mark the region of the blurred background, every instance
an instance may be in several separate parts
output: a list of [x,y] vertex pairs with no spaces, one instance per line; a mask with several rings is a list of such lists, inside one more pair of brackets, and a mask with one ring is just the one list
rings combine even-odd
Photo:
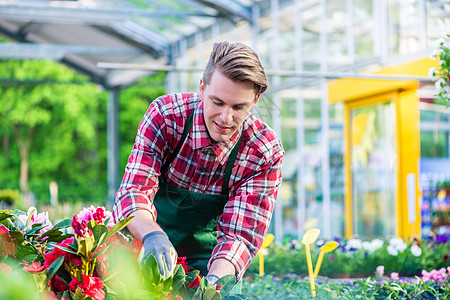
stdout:
[[450,206],[449,111],[429,74],[430,68],[439,68],[439,60],[430,58],[450,31],[450,0],[216,0],[104,0],[28,1],[0,0],[0,209],[36,207],[48,211],[53,218],[70,217],[84,206],[97,205],[111,207],[136,135],[138,125],[150,103],[160,95],[173,92],[195,92],[214,41],[244,42],[258,52],[271,83],[254,112],[270,125],[282,139],[286,154],[283,170],[283,180],[270,230],[279,241],[285,236],[303,236],[306,224],[316,223],[324,238],[358,236],[365,239],[390,236],[411,237],[450,236]]

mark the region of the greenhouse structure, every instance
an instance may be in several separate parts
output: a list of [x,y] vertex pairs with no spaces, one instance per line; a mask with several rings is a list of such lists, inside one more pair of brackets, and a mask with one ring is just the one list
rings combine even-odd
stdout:
[[321,230],[322,238],[358,236],[365,239],[390,236],[408,237],[429,236],[432,232],[450,236],[449,219],[439,220],[438,210],[449,212],[450,195],[435,193],[437,184],[450,180],[450,112],[445,104],[435,100],[437,89],[429,73],[430,68],[438,68],[438,60],[429,57],[439,48],[439,41],[448,37],[450,25],[450,3],[446,0],[111,0],[42,0],[36,1],[0,0],[0,32],[9,42],[0,44],[0,59],[52,59],[89,76],[92,81],[108,91],[108,199],[112,202],[123,172],[118,167],[118,101],[122,89],[132,85],[141,78],[159,71],[166,72],[166,92],[195,92],[214,42],[221,41],[242,42],[252,47],[260,56],[269,79],[269,88],[258,103],[255,113],[270,125],[281,138],[286,154],[283,169],[283,180],[270,230],[280,242],[283,236],[301,236],[307,226],[313,224]]

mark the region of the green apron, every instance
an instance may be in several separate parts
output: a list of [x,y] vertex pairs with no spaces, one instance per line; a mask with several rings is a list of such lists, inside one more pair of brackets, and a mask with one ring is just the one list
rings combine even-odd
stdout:
[[[233,149],[227,162],[224,178],[222,186],[221,194],[204,194],[183,189],[166,183],[163,177],[160,179],[158,192],[155,196],[154,202],[157,212],[157,222],[167,234],[171,242],[177,250],[178,256],[187,258],[188,265],[193,268],[199,270],[202,276],[207,275],[207,264],[211,256],[213,250],[217,243],[218,224],[218,220],[228,199],[228,186],[233,166],[235,162],[241,141],[241,137]],[[178,154],[192,126],[193,120],[193,115],[191,115],[186,122],[181,139],[173,153],[161,168],[161,174],[166,170],[169,165]]]

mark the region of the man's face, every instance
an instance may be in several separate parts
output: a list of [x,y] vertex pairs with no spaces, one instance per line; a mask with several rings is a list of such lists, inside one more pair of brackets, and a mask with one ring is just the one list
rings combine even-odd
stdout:
[[228,141],[232,136],[240,127],[245,119],[256,104],[259,98],[260,94],[256,95],[253,82],[248,81],[240,82],[234,82],[223,75],[220,71],[216,70],[213,74],[210,82],[207,86],[201,79],[199,89],[200,95],[204,101],[204,120],[210,136],[215,142],[221,142]]

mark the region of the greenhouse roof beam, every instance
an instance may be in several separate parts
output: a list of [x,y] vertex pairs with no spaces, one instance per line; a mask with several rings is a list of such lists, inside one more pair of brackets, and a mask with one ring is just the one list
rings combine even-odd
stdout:
[[99,55],[132,55],[141,54],[143,51],[136,49],[120,49],[103,47],[81,46],[57,45],[30,44],[28,43],[0,43],[0,58],[5,59],[5,58],[26,59],[53,59],[60,60],[68,53],[76,54]]
[[27,4],[0,4],[0,17],[3,19],[9,19],[18,20],[23,19],[28,20],[31,16],[35,22],[41,20],[46,23],[53,22],[66,22],[70,23],[77,22],[85,22],[90,24],[97,23],[104,24],[104,22],[119,21],[125,20],[131,16],[143,16],[155,18],[171,17],[184,18],[194,16],[214,18],[224,16],[219,14],[210,14],[202,12],[189,12],[168,10],[156,9],[106,9],[92,8],[70,7],[60,7],[46,5],[25,3]]
[[233,19],[236,17],[245,19],[250,22],[252,19],[252,13],[251,8],[243,5],[233,0],[195,0],[198,2],[207,6],[212,7],[220,12],[229,16],[231,15]]

